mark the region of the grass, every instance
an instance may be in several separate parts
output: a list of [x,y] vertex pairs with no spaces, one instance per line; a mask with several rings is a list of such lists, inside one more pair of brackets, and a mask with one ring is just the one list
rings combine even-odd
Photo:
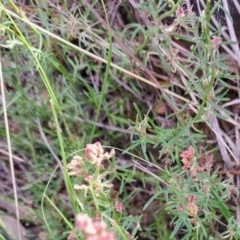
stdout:
[[[91,234],[83,226],[84,221],[93,232],[98,227],[107,239],[239,239],[240,209],[237,201],[239,192],[238,162],[239,156],[239,119],[237,107],[239,103],[238,66],[232,69],[229,63],[237,59],[239,48],[234,37],[235,29],[230,25],[224,30],[227,21],[218,21],[218,26],[214,25],[214,18],[219,11],[231,21],[231,17],[219,1],[207,1],[204,13],[200,16],[194,14],[189,1],[152,1],[136,5],[135,1],[124,1],[120,4],[102,1],[57,2],[43,1],[24,4],[7,0],[0,3],[1,59],[1,92],[2,103],[0,132],[1,140],[1,168],[3,173],[0,198],[6,199],[0,204],[1,214],[14,216],[13,221],[19,225],[17,232],[8,232],[14,239],[90,239]],[[25,220],[21,214],[22,207],[33,213]],[[15,199],[15,210],[9,210],[9,203]],[[27,238],[21,235],[20,226],[28,232]],[[2,221],[0,225],[6,230],[8,223]],[[3,231],[0,239],[8,239]],[[113,148],[116,155],[107,155]],[[95,231],[95,239],[101,239]]]

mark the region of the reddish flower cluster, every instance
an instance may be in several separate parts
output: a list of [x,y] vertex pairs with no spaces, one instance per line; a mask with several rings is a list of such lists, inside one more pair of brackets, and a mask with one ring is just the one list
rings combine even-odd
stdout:
[[196,203],[197,198],[195,197],[197,196],[192,195],[188,195],[186,198],[187,202],[186,207],[182,205],[179,206],[178,209],[179,212],[184,212],[191,217],[192,217],[191,220],[192,223],[196,224],[197,222],[196,216],[198,215],[199,211],[199,209]]
[[193,217],[195,217],[198,213],[198,208],[195,202],[196,200],[196,196],[192,195],[188,195],[187,198],[188,203],[187,204],[187,214]]
[[185,13],[183,7],[182,6],[178,8],[176,12],[176,17],[178,18],[186,16],[185,15]]
[[76,229],[82,231],[84,235],[86,240],[114,240],[116,239],[114,233],[110,232],[107,231],[107,228],[105,223],[100,221],[94,221],[86,214],[80,213],[76,216],[75,223]]
[[213,49],[219,49],[220,45],[222,41],[223,40],[219,37],[214,36],[211,41],[212,43]]
[[193,159],[195,154],[195,151],[193,147],[191,146],[189,146],[189,148],[180,154],[181,159],[182,158],[181,162],[182,161],[184,165],[183,168],[185,170],[190,169],[192,166]]
[[196,200],[196,196],[192,195],[188,195],[187,198],[188,202],[194,202]]
[[117,212],[122,212],[123,208],[123,204],[119,201],[117,201],[115,205],[115,208]]
[[197,174],[198,172],[202,172],[206,169],[204,167],[200,166],[199,165],[196,159],[195,155],[195,151],[193,147],[191,146],[189,146],[187,150],[185,150],[181,155],[180,153],[181,160],[183,164],[182,170],[189,170],[191,176],[193,177],[194,181],[198,181]]
[[195,151],[193,147],[191,146],[189,146],[187,150],[186,150],[180,154],[181,158],[193,159],[192,158],[194,157],[195,153]]

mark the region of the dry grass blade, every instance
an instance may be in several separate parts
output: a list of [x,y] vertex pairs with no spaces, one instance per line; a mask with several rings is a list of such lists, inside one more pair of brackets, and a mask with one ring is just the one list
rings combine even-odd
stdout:
[[[142,171],[152,176],[156,179],[163,184],[165,185],[163,186],[168,186],[168,183],[160,178],[155,174],[152,172],[147,168],[143,166],[137,161],[134,160],[133,162],[136,164],[137,168],[141,169]],[[153,166],[156,167],[156,165]],[[151,165],[153,164],[148,164]]]
[[[234,165],[230,159],[230,158],[226,149],[226,144],[224,140],[223,139],[222,134],[222,130],[220,129],[218,121],[216,117],[213,113],[209,112],[207,115],[208,120],[209,118],[209,123],[211,127],[211,128],[216,134],[217,132],[216,137],[218,144],[222,157],[223,160],[226,166],[227,170],[230,169],[232,169],[233,165]],[[234,155],[232,151],[230,151],[235,160],[237,160],[235,155]]]
[[[23,162],[25,161],[21,158],[15,155],[13,155],[13,159],[15,159],[17,161]],[[9,152],[6,151],[2,149],[0,149],[0,152],[5,155],[9,156]]]
[[[238,42],[234,28],[232,23],[227,15],[226,16],[227,25],[231,41],[233,41]],[[235,54],[235,56],[236,56],[240,56],[240,52],[239,45],[237,44],[233,44],[235,45],[232,45],[233,50]],[[227,10],[225,11],[230,12],[229,9],[229,5],[227,0],[222,0],[223,4],[223,7]],[[240,66],[240,58],[238,57],[236,60],[238,64],[239,68]]]
[[9,161],[11,172],[12,180],[12,184],[14,193],[15,207],[15,211],[17,222],[17,231],[18,239],[21,240],[22,238],[19,210],[18,199],[17,189],[16,182],[14,167],[12,151],[11,146],[10,134],[8,120],[6,104],[5,95],[5,89],[3,77],[2,72],[2,66],[1,59],[0,60],[0,85],[2,98],[2,102],[4,118],[6,134],[8,148],[9,156]]

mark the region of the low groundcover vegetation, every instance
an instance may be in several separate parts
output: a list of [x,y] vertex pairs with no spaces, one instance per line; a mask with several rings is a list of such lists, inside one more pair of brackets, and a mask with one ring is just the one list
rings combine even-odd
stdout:
[[0,101],[2,106],[0,132],[0,239],[29,240],[33,239],[108,240],[137,239],[141,240],[190,239],[240,239],[240,161],[239,74],[240,60],[238,12],[240,1],[222,0],[211,1],[191,0],[130,1],[48,0],[23,1],[2,0],[0,4]]

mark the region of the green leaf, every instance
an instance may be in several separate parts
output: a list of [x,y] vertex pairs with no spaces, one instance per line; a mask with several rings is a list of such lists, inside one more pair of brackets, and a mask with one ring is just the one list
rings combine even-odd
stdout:
[[192,43],[196,44],[198,40],[202,40],[202,38],[189,38],[179,34],[174,33],[174,34],[171,35],[177,39],[180,39],[188,42],[192,42]]
[[180,228],[182,224],[182,221],[179,219],[178,219],[175,226],[173,231],[172,232],[170,236],[170,239],[172,239],[176,234]]
[[142,121],[143,120],[142,116],[141,111],[139,108],[136,103],[133,103],[135,109],[137,113],[138,118],[139,116],[139,121]]
[[211,193],[217,204],[219,209],[224,217],[226,217],[224,218],[228,221],[232,216],[225,204],[218,198],[217,194],[213,191],[211,191]]
[[152,202],[152,201],[158,197],[162,192],[162,190],[161,190],[157,192],[147,201],[148,202],[144,205],[143,210],[143,211],[147,209],[145,208],[149,208],[148,207]]

